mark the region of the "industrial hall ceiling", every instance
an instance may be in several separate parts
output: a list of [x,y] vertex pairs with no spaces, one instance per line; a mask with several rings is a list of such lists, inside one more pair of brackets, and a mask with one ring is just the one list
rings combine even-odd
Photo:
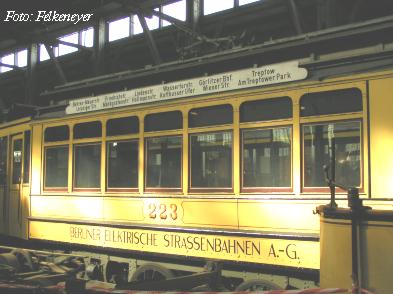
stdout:
[[[205,13],[209,0],[91,0],[41,1],[3,0],[0,5],[0,109],[3,114],[17,107],[22,108],[42,107],[64,103],[71,99],[145,86],[255,66],[297,59],[317,60],[322,55],[359,50],[365,48],[382,51],[393,41],[393,0],[255,0],[243,5],[243,0],[213,1],[223,3],[230,3],[230,8],[212,13]],[[113,40],[117,29],[109,30],[112,24],[128,16],[128,36]],[[173,16],[164,9],[176,2],[184,2],[185,16],[183,20]],[[59,55],[60,46],[73,50],[70,54]],[[82,40],[88,31],[91,35],[91,45]],[[150,27],[152,18],[157,20],[157,27]],[[77,41],[70,41],[65,36],[75,36]],[[139,34],[136,25],[137,20],[140,27]]]

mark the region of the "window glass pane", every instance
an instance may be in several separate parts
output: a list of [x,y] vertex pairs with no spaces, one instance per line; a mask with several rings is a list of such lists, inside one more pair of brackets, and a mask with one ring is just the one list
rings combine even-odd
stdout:
[[65,125],[62,126],[50,127],[49,127],[45,129],[44,137],[44,141],[47,142],[51,142],[68,140],[69,138],[69,127]]
[[146,132],[153,131],[172,130],[177,129],[182,129],[183,124],[182,117],[182,113],[179,111],[172,111],[170,112],[166,112],[146,115],[145,120],[145,130]]
[[109,22],[109,42],[113,41],[130,36],[130,17],[126,17],[115,21]]
[[27,49],[17,52],[17,66],[22,67],[27,66]]
[[214,188],[232,188],[232,132],[220,132],[218,133],[208,133],[193,135],[190,136],[191,140],[191,187]]
[[2,185],[6,184],[7,166],[7,159],[8,143],[8,139],[5,135],[5,137],[0,137],[0,184]]
[[188,116],[189,122],[189,127],[200,127],[214,125],[231,124],[233,121],[233,111],[231,105],[219,105],[215,106],[191,109]]
[[240,107],[240,122],[265,121],[279,119],[292,118],[292,100],[288,97],[281,97],[279,98],[267,99],[254,101],[250,101],[242,103]]
[[107,155],[108,169],[108,188],[134,188],[138,187],[138,141],[124,141],[122,142],[109,142],[108,145]]
[[24,140],[24,158],[23,181],[24,183],[28,183],[29,182],[30,166],[30,131],[25,131]]
[[107,121],[107,136],[121,135],[130,134],[135,134],[139,132],[139,122],[138,117],[134,116],[130,117],[125,117],[121,118],[111,119]]
[[181,188],[181,169],[182,141],[182,137],[177,136],[175,137],[170,137],[150,138],[146,139],[147,151],[146,187],[153,188]]
[[311,93],[303,95],[300,101],[300,106],[301,116],[308,116],[329,114],[344,113],[362,111],[362,98],[361,91],[356,88],[349,89]]
[[323,124],[307,125],[303,126],[304,162],[304,187],[327,187],[323,169],[323,165],[330,165],[331,151],[331,146],[335,145],[335,176],[336,182],[348,186],[360,186],[361,149],[360,147],[361,125],[359,121],[352,121],[348,122],[335,122]]
[[[184,21],[186,20],[186,0],[182,0],[171,4],[165,5],[163,7],[163,13],[167,15],[171,16],[177,19]],[[168,23],[170,22],[164,20],[163,22],[163,26],[168,26],[172,23]]]
[[291,128],[287,127],[282,128],[250,130],[243,130],[243,187],[291,187]]
[[101,137],[102,133],[101,124],[98,120],[93,122],[81,123],[75,125],[74,128],[74,139],[88,138]]
[[[5,56],[4,56],[0,59],[2,63],[10,65],[14,65],[14,54],[10,54]],[[2,73],[5,72],[11,71],[12,69],[13,68],[2,66],[1,65],[0,69]]]
[[100,173],[101,151],[101,144],[95,144],[93,145],[78,145],[74,147],[75,156],[74,161],[75,165],[74,169],[75,175],[75,188],[100,188]]
[[42,44],[40,44],[39,49],[39,59],[40,61],[44,61],[50,59],[50,57],[44,45]]
[[57,146],[55,147],[47,147],[45,150],[45,187],[50,188],[63,187],[63,188],[68,186],[68,164],[69,150],[68,146]]
[[[58,49],[58,56],[66,55],[67,54],[78,51],[78,48],[61,44],[59,44]],[[78,44],[78,34],[77,32],[72,34],[59,38],[59,40],[64,41],[69,43]]]
[[204,0],[203,3],[204,6],[203,7],[204,9],[203,14],[206,15],[214,13],[220,11],[232,8],[234,7],[234,0],[219,0],[221,1],[213,0]]
[[259,1],[261,0],[239,0],[239,5],[241,5],[239,6],[244,5],[255,2]]
[[92,28],[88,28],[88,29],[81,31],[81,45],[88,47],[93,47],[94,41],[94,29]]
[[19,184],[21,179],[22,156],[22,139],[17,139],[13,141],[13,147],[12,162],[13,166],[12,173],[12,184]]

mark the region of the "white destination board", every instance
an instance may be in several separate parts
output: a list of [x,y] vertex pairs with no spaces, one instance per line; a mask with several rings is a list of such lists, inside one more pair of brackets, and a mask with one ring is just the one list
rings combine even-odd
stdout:
[[207,94],[268,85],[305,79],[307,76],[307,70],[299,67],[298,61],[287,62],[275,64],[214,75],[169,83],[102,95],[98,96],[72,100],[66,109],[66,114],[72,114],[113,108],[152,102],[163,101],[178,98],[190,97]]

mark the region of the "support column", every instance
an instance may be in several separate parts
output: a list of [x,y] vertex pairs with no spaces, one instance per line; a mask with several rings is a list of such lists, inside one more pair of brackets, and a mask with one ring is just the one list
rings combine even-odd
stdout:
[[94,48],[93,61],[92,61],[94,65],[94,75],[98,76],[105,73],[104,62],[104,58],[105,54],[104,54],[106,38],[106,23],[104,19],[100,18],[94,27]]
[[28,47],[27,54],[28,54],[27,59],[27,64],[26,77],[25,98],[24,103],[26,104],[33,105],[38,104],[37,97],[37,89],[38,89],[37,85],[38,81],[37,76],[38,52],[38,45],[37,43],[33,43]]

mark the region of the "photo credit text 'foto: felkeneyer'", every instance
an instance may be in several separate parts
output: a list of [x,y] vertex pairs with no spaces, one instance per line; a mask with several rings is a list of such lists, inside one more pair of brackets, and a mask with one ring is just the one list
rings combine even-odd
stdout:
[[29,12],[29,13],[12,10],[7,10],[5,17],[3,20],[5,22],[70,22],[74,24],[81,22],[86,22],[90,20],[93,14],[89,13],[84,14],[80,13],[60,13],[55,10],[39,10],[35,12]]

